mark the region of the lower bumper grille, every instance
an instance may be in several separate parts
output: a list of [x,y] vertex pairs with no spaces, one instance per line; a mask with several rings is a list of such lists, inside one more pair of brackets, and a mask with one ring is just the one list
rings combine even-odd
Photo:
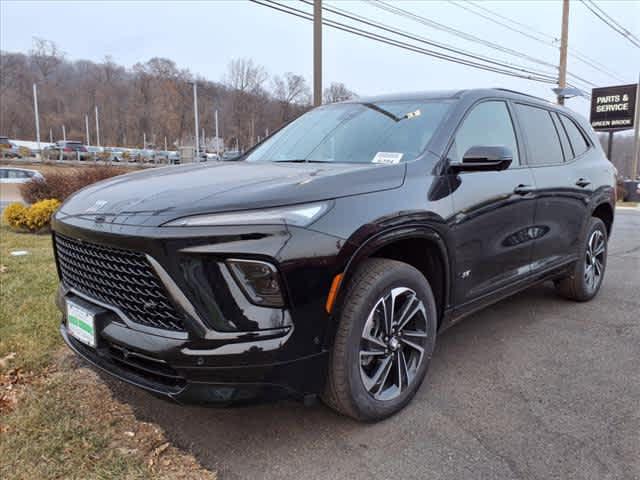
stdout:
[[157,277],[143,253],[83,242],[56,234],[55,241],[57,256],[63,284],[103,303],[119,308],[131,321],[147,326],[174,331],[184,331],[184,318],[169,298],[163,285]]

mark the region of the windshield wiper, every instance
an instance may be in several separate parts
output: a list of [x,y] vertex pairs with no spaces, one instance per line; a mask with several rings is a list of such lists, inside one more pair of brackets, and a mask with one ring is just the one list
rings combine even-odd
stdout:
[[272,162],[275,163],[334,163],[333,161],[323,160],[317,160],[297,159],[292,159],[290,160],[276,160]]

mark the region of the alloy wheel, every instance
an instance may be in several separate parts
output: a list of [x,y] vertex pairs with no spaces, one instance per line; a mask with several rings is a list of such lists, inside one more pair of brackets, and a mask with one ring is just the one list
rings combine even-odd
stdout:
[[585,258],[585,266],[584,275],[586,284],[589,289],[593,291],[598,286],[604,272],[604,265],[606,250],[606,243],[604,235],[600,230],[594,230],[590,236],[588,241]]
[[361,336],[359,358],[361,378],[366,391],[377,400],[386,401],[394,399],[407,389],[415,379],[418,371],[424,360],[426,343],[428,335],[427,326],[427,313],[423,303],[412,289],[404,287],[396,287],[377,301],[368,316]]

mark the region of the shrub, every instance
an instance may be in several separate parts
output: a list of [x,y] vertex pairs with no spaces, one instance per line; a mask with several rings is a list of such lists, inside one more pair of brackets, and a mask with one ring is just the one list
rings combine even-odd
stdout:
[[26,212],[26,227],[31,231],[38,231],[49,226],[52,216],[59,207],[61,203],[58,199],[47,199],[33,204]]
[[33,232],[37,232],[45,228],[49,227],[51,219],[53,215],[60,205],[60,201],[53,199],[48,199],[35,203],[29,207],[18,203],[14,203],[7,206],[3,213],[4,219],[12,229],[18,230],[27,229]]
[[11,228],[18,229],[26,228],[26,215],[29,208],[19,203],[12,203],[5,208],[3,214],[4,221],[8,224]]
[[43,179],[32,179],[21,185],[20,189],[23,197],[26,202],[33,203],[47,199],[56,199],[62,202],[69,196],[78,190],[96,182],[102,180],[124,173],[124,170],[109,166],[88,166],[81,169],[72,170],[65,173],[59,172],[49,174]]
[[32,156],[32,152],[29,148],[22,146],[21,145],[18,149],[18,153],[20,157],[28,157]]

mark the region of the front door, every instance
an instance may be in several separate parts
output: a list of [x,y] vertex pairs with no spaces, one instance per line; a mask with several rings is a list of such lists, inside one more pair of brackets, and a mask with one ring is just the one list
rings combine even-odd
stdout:
[[456,134],[448,154],[449,162],[460,162],[464,154],[470,147],[496,145],[508,147],[513,153],[513,161],[509,169],[495,172],[464,172],[450,177],[455,215],[449,221],[454,242],[455,303],[460,306],[507,286],[528,274],[531,270],[532,232],[535,211],[534,182],[530,169],[520,163],[521,153],[513,125],[511,111],[506,102],[499,100],[489,100],[475,105],[471,108]]

